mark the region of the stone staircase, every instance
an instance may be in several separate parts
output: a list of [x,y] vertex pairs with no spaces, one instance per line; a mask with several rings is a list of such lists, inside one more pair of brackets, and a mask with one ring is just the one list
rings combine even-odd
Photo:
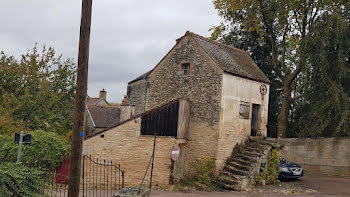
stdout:
[[234,147],[232,154],[227,160],[225,165],[222,171],[219,175],[217,179],[217,184],[221,187],[225,189],[232,190],[247,190],[255,184],[254,177],[257,173],[258,174],[262,163],[266,163],[268,154],[271,149],[275,143],[271,141],[266,140],[261,137],[250,137],[245,143],[237,145]]

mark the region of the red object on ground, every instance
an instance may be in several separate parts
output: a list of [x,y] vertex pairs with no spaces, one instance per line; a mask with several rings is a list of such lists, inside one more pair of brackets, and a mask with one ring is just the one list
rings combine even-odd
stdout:
[[58,167],[56,168],[55,183],[64,184],[68,184],[69,175],[70,169],[70,158],[63,160],[62,164]]

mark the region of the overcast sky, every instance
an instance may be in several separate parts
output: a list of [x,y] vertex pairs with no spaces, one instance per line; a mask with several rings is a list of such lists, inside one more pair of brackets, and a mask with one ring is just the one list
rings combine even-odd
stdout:
[[[107,92],[107,100],[111,102],[120,102],[126,92],[127,82],[152,69],[175,44],[175,40],[183,35],[188,30],[204,36],[210,36],[208,29],[221,22],[212,4],[212,0],[93,0],[89,69],[88,96],[97,97],[100,89],[105,88]],[[81,0],[0,0],[0,49],[9,54],[18,56],[32,48],[36,42],[41,46],[45,45],[54,47],[57,53],[62,54],[66,57],[71,57],[77,60],[81,8]]]

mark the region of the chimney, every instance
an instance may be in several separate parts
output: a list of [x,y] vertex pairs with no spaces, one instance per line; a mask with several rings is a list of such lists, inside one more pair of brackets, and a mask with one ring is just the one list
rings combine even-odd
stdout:
[[122,105],[125,105],[126,104],[126,100],[127,96],[125,95],[122,101]]
[[106,96],[107,92],[104,90],[106,89],[102,89],[99,94],[99,98],[104,98],[106,101]]

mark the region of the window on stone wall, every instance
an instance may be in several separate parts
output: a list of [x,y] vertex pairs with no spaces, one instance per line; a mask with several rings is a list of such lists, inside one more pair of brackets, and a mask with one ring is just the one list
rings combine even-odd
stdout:
[[182,66],[183,73],[186,75],[190,74],[190,63],[183,63]]
[[250,106],[248,102],[245,102],[241,101],[240,106],[240,113],[239,111],[240,118],[245,119],[249,119],[250,110]]

